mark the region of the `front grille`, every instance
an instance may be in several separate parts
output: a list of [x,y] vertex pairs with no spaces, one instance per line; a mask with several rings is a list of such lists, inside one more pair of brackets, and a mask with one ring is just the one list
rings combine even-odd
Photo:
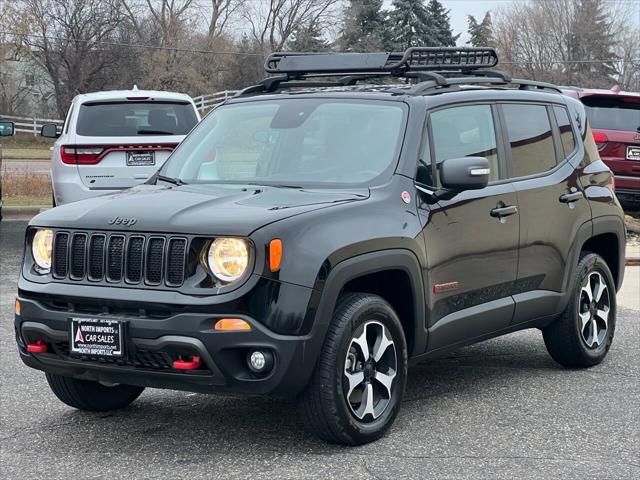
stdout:
[[120,282],[122,278],[124,251],[124,236],[120,235],[111,235],[109,239],[107,255],[107,280],[113,282]]
[[87,234],[77,233],[72,236],[71,251],[70,278],[77,280],[84,278],[85,274],[86,246]]
[[113,284],[142,284],[152,286],[163,286],[176,287],[183,284],[185,275],[186,255],[188,248],[187,238],[180,237],[138,234],[130,234],[122,232],[108,234],[87,232],[56,232],[54,240],[53,265],[53,277],[59,280],[102,282]]
[[63,278],[67,275],[68,247],[69,234],[64,232],[62,233],[57,233],[54,240],[53,269],[54,278]]
[[146,282],[151,285],[156,285],[160,283],[162,278],[164,258],[163,259],[164,245],[164,238],[153,237],[149,240],[149,244],[147,249],[146,268]]
[[100,281],[104,276],[104,265],[105,247],[106,235],[93,235],[90,240],[88,264],[88,271],[89,279],[93,281]]

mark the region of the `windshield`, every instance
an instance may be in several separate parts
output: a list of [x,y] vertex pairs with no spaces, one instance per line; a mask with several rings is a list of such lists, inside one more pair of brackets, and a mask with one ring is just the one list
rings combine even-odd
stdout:
[[324,184],[359,184],[364,183],[392,170],[398,157],[407,107],[397,102],[296,98],[232,104],[220,107],[207,116],[171,156],[161,172],[166,176],[176,178],[188,183],[228,183],[302,186]]
[[587,111],[587,115],[592,128],[612,130],[631,131],[637,131],[640,127],[640,98],[634,97],[625,97],[619,98],[607,97],[589,96],[582,99]]
[[76,130],[78,135],[111,137],[116,136],[158,135],[186,135],[198,121],[193,105],[187,102],[130,102],[86,103],[81,105],[77,122]]

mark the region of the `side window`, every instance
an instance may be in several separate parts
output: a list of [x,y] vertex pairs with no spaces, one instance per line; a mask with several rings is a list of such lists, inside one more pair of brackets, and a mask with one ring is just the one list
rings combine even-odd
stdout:
[[545,172],[555,167],[556,163],[556,155],[551,126],[546,106],[541,105],[505,104],[502,107],[508,134],[508,140],[511,149],[512,177],[521,177]]
[[565,158],[571,154],[576,149],[576,141],[566,108],[558,106],[553,107],[560,133],[561,141],[563,147]]
[[490,105],[469,105],[467,106],[453,107],[433,112],[430,117],[431,131],[433,142],[436,166],[439,167],[443,160],[471,156],[484,157],[488,159],[491,172],[490,181],[497,181],[500,177],[496,139],[492,110]]
[[431,157],[430,148],[430,144],[428,135],[424,135],[423,145],[421,150],[420,157],[417,168],[416,181],[424,185],[434,186],[437,184],[433,180]]

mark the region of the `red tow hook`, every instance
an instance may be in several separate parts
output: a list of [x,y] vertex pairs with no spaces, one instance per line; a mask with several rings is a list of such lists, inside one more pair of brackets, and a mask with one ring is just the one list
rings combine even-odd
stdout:
[[47,345],[41,340],[36,340],[36,342],[31,344],[27,344],[27,351],[31,353],[46,353],[48,349],[47,350]]
[[194,370],[198,368],[201,364],[201,360],[199,356],[192,356],[190,361],[185,360],[181,359],[174,360],[173,365],[173,369],[184,370]]

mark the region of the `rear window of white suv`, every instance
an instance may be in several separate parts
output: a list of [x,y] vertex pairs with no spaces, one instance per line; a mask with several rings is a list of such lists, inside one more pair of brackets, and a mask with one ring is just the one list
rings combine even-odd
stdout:
[[81,105],[78,116],[76,131],[77,135],[105,137],[149,135],[186,135],[198,121],[193,105],[187,102],[130,102],[89,102]]

